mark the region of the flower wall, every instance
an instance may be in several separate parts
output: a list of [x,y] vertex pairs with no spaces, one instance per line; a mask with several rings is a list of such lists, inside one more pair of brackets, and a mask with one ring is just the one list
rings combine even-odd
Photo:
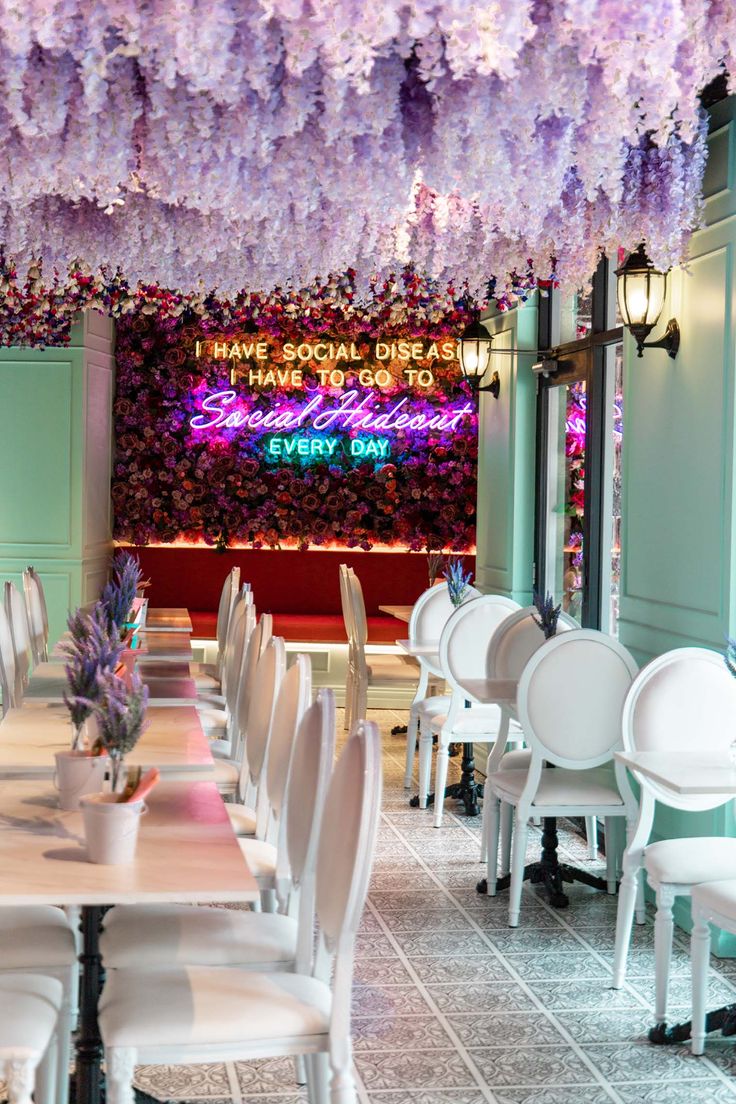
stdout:
[[[463,553],[475,545],[477,422],[474,402],[459,381],[459,367],[454,357],[454,339],[468,321],[464,306],[416,301],[413,308],[393,315],[390,299],[374,303],[373,313],[317,310],[302,303],[300,312],[209,303],[203,315],[137,312],[117,322],[117,388],[114,409],[116,449],[112,489],[116,538],[140,544],[186,540],[220,546],[246,544],[255,547],[340,545],[368,549],[376,545],[397,545],[415,550],[449,549]],[[297,360],[295,350],[315,349],[319,359]],[[414,358],[399,355],[413,349]]]

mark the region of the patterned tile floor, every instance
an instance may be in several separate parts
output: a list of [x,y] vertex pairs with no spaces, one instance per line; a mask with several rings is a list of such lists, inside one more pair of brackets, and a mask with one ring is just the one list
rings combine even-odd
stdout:
[[[477,896],[474,886],[480,875],[478,821],[458,816],[449,806],[442,831],[431,828],[431,814],[410,809],[402,786],[403,738],[390,736],[390,728],[403,718],[389,710],[374,712],[384,734],[385,793],[374,874],[357,953],[353,1028],[360,1104],[710,1104],[736,1100],[736,1051],[732,1042],[713,1036],[705,1058],[693,1059],[686,1047],[654,1048],[645,1040],[653,991],[652,921],[637,930],[626,987],[618,992],[609,988],[617,900],[581,886],[570,888],[570,908],[556,912],[526,886],[519,929],[506,926],[506,895],[493,899]],[[160,1100],[231,1104],[302,1104],[307,1096],[294,1088],[292,1061],[280,1059],[256,1063],[188,1068],[140,1068],[137,1085]],[[679,1019],[689,1016],[688,943],[679,937],[673,958],[672,1009]],[[711,978],[711,1002],[736,1001],[736,961],[721,963]],[[568,862],[592,867],[582,840],[562,829],[560,851]],[[539,835],[531,834],[530,857],[539,855]]]

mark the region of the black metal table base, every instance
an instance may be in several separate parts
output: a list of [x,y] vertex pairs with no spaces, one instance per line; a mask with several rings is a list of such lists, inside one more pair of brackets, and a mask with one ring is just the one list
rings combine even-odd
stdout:
[[[545,817],[542,838],[542,855],[540,861],[527,865],[524,870],[524,880],[544,887],[547,890],[550,906],[562,909],[568,907],[569,901],[564,891],[564,883],[579,882],[602,891],[607,891],[607,881],[580,869],[559,863],[557,855],[558,838],[556,828],[556,817]],[[510,886],[511,877],[508,873],[497,880],[496,891],[502,891]],[[487,880],[483,879],[476,884],[477,893],[487,894]]]
[[[687,1041],[691,1036],[691,1021],[687,1021],[668,1027],[666,1023],[657,1024],[648,1031],[648,1040],[655,1045],[670,1045],[677,1044]],[[730,1004],[708,1013],[706,1016],[705,1027],[706,1034],[720,1029],[723,1036],[736,1036],[736,1004]]]
[[[477,816],[480,810],[478,802],[483,793],[483,785],[475,781],[474,744],[464,742],[461,766],[461,781],[445,788],[444,798],[453,798],[463,802],[466,816]],[[419,806],[419,797],[415,796],[410,799],[409,805],[415,808]],[[428,807],[434,803],[436,795],[430,794],[427,801]]]

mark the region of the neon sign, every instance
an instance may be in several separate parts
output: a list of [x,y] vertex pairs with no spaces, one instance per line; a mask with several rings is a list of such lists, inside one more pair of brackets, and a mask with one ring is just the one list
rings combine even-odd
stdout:
[[322,394],[315,395],[303,405],[274,401],[267,410],[262,405],[236,406],[237,393],[232,390],[222,390],[205,396],[201,402],[201,412],[189,420],[190,427],[197,431],[211,431],[221,429],[238,429],[258,433],[277,430],[312,428],[319,431],[339,428],[368,432],[408,429],[415,433],[443,432],[450,433],[457,431],[465,419],[472,417],[475,411],[474,405],[468,402],[448,410],[418,411],[406,395],[391,404],[376,405],[374,394],[352,390],[345,392],[333,406],[328,406],[329,398]]
[[344,452],[350,456],[371,459],[388,459],[391,443],[385,438],[354,438],[341,442],[340,438],[335,437],[279,436],[274,435],[267,443],[266,452],[271,458],[286,459],[297,458],[312,459],[332,459],[339,450],[342,442]]

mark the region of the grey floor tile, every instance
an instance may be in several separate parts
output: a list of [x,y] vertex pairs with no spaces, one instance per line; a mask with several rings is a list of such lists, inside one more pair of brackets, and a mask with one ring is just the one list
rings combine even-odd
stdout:
[[415,985],[373,985],[363,982],[356,982],[353,987],[353,1014],[360,1017],[398,1015],[410,1016],[415,1015],[420,1016],[428,1014],[428,1006],[420,990]]
[[353,1021],[353,1038],[356,1052],[365,1051],[425,1050],[432,1048],[445,1049],[453,1047],[453,1043],[438,1018],[432,1015],[414,1016],[395,1015],[373,1016],[366,1018],[355,1017]]
[[484,982],[511,978],[502,963],[489,955],[461,956],[444,955],[440,957],[421,957],[412,960],[412,965],[418,977],[426,984],[437,984],[454,983],[462,986],[474,982]]
[[372,1092],[368,1094],[368,1100],[373,1104],[487,1104],[487,1099],[481,1092],[470,1089],[454,1089],[447,1091],[394,1091]]
[[611,1104],[612,1099],[598,1083],[593,1082],[588,1084],[570,1085],[560,1085],[556,1084],[552,1087],[528,1086],[515,1087],[511,1086],[494,1090],[494,1096],[497,1104]]
[[593,1076],[590,1070],[572,1048],[564,1046],[538,1046],[532,1047],[477,1049],[470,1051],[472,1059],[491,1087],[520,1084],[545,1086],[589,1082]]
[[468,1047],[512,1047],[548,1044],[564,1046],[565,1041],[559,1030],[550,1019],[541,1012],[525,1013],[513,1013],[509,1012],[486,1014],[479,1011],[473,1014],[460,1015],[452,1014],[447,1016],[447,1022],[463,1044]]
[[500,981],[493,983],[467,983],[462,985],[452,984],[428,984],[426,988],[429,999],[443,1012],[449,1014],[475,1014],[526,1011],[534,1010],[536,1006],[533,1000],[521,986],[511,981]]
[[477,1084],[471,1072],[458,1052],[452,1049],[441,1050],[370,1053],[358,1053],[355,1057],[356,1068],[367,1090],[372,1091],[379,1089],[401,1089],[410,1090],[433,1089],[477,1088]]
[[693,1056],[688,1047],[672,1046],[660,1047],[651,1045],[644,1038],[631,1043],[609,1044],[584,1044],[583,1051],[608,1080],[619,1082],[660,1079],[677,1081],[708,1076],[710,1071],[704,1069],[703,1063]]
[[230,1095],[231,1088],[227,1068],[223,1062],[204,1065],[181,1065],[140,1066],[136,1068],[135,1079],[136,1086],[146,1093],[161,1101],[178,1100],[202,1100],[213,1101]]
[[689,1081],[685,1084],[667,1081],[645,1082],[637,1082],[611,1085],[624,1104],[731,1104],[736,1098],[736,1087],[709,1078],[697,1081]]

